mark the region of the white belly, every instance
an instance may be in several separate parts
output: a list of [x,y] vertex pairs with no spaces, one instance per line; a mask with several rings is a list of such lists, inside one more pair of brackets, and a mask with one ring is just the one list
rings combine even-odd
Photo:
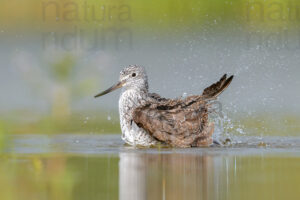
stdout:
[[122,139],[127,143],[131,145],[134,145],[149,146],[157,143],[158,142],[143,129],[138,127],[132,119],[132,114],[134,109],[139,106],[142,99],[142,96],[138,94],[135,90],[127,90],[123,92],[122,93],[119,100],[119,106],[120,122],[122,133]]

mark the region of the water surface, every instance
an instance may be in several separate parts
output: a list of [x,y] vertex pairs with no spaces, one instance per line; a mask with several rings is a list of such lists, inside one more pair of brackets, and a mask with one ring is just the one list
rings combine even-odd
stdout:
[[6,146],[1,150],[0,159],[0,199],[95,199],[214,199],[300,199],[299,187],[300,183],[300,137],[268,137],[264,138],[252,137],[240,137],[235,139],[231,145],[219,147],[183,149],[167,148],[147,148],[139,149],[124,145],[119,135],[57,135],[53,136],[41,135],[16,135],[9,138]]

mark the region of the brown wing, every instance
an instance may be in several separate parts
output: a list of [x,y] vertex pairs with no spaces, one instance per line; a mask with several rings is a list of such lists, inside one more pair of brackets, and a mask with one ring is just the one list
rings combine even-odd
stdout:
[[205,89],[204,90],[202,94],[203,96],[208,97],[217,97],[219,95],[228,87],[232,80],[234,76],[233,75],[228,78],[226,74],[224,74],[219,81],[213,84]]
[[159,95],[155,93],[150,93],[150,99],[152,99],[152,103],[155,102],[159,102],[158,108],[165,109],[171,109],[180,108],[185,107],[183,108],[192,107],[193,109],[197,109],[200,101],[200,105],[204,101],[208,102],[209,101],[216,98],[218,96],[229,86],[234,76],[233,75],[228,78],[226,74],[224,74],[219,81],[206,88],[203,92],[202,95],[198,95],[188,96],[187,98],[183,99],[169,99],[163,98]]
[[154,93],[149,93],[149,95],[148,93],[149,97],[155,99],[155,100],[160,102],[164,101],[168,101],[169,99],[164,98],[159,95],[160,94]]
[[173,146],[181,147],[185,147],[209,145],[212,143],[212,134],[214,129],[214,125],[208,121],[208,116],[209,100],[215,98],[225,90],[233,79],[233,76],[226,78],[226,73],[220,80],[204,90],[202,95],[198,95],[190,96],[184,99],[166,99],[159,96],[158,94],[152,93],[149,96],[148,102],[145,106],[139,107],[133,112],[133,119],[136,124],[144,129],[157,139]]
[[158,140],[177,147],[188,147],[200,145],[208,145],[212,143],[211,134],[212,134],[211,127],[213,125],[208,122],[208,116],[207,109],[205,105],[198,109],[194,109],[191,107],[185,107],[187,108],[180,107],[171,109],[163,107],[159,104],[154,106],[149,104],[148,105],[135,109],[133,115],[133,119],[136,124],[144,129],[149,132],[152,136]]

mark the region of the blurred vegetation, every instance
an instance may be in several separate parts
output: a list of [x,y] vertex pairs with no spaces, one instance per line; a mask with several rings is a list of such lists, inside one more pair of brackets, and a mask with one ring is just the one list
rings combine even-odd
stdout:
[[[119,118],[117,112],[109,112],[109,116],[101,114],[99,113],[107,113],[105,111],[97,113],[89,112],[89,114],[81,113],[74,113],[67,118],[63,120],[54,118],[50,115],[41,116],[41,115],[33,113],[29,111],[25,112],[11,113],[6,115],[5,119],[0,117],[0,125],[7,127],[1,131],[1,126],[0,129],[0,143],[1,141],[1,135],[3,138],[5,134],[52,134],[71,133],[75,134],[84,133],[91,134],[98,133],[102,134],[109,133],[120,133]],[[25,118],[30,114],[31,119]],[[14,117],[18,114],[18,118]]]
[[5,135],[6,131],[4,125],[5,127],[5,123],[4,122],[0,120],[0,153],[2,149],[5,143],[4,144]]
[[57,62],[52,65],[54,66],[50,68],[51,70],[52,75],[54,79],[56,79],[57,82],[66,82],[70,77],[73,69],[76,63],[74,59],[69,55],[66,56]]
[[290,114],[274,113],[265,113],[263,114],[251,116],[241,117],[240,120],[241,123],[245,128],[246,133],[250,135],[265,136],[265,135],[274,136],[299,136],[300,130],[300,116],[295,114],[294,115]]
[[113,133],[120,133],[119,123],[116,123],[117,114],[111,111],[109,117],[103,115],[107,111],[99,111],[99,113],[91,112],[81,112],[72,110],[72,103],[76,102],[98,90],[98,80],[101,74],[92,67],[87,70],[79,65],[76,56],[70,53],[59,53],[54,55],[50,60],[45,62],[43,68],[35,64],[36,60],[32,60],[30,56],[26,54],[16,58],[16,66],[21,77],[30,87],[33,93],[46,101],[49,108],[45,111],[33,110],[29,110],[25,108],[22,110],[11,110],[4,113],[2,112],[0,116],[0,145],[4,134],[34,134],[77,133],[102,133],[106,132]]
[[[107,117],[94,115],[89,120],[90,113],[86,114],[82,114],[82,112],[75,111],[71,108],[73,103],[89,95],[98,90],[97,78],[102,77],[91,68],[86,70],[79,66],[75,55],[63,53],[62,54],[48,62],[46,62],[45,66],[42,70],[38,67],[34,66],[33,62],[27,62],[28,58],[25,56],[22,57],[21,62],[17,63],[17,67],[21,70],[18,71],[25,82],[31,86],[32,92],[44,99],[47,102],[49,110],[45,112],[41,112],[37,110],[13,110],[7,113],[2,113],[2,118],[1,122],[6,125],[7,129],[6,133],[38,133],[43,134],[76,132],[74,133],[85,132],[83,133],[96,131],[100,132],[104,130],[111,132],[119,132],[119,129],[111,123],[107,123]],[[95,129],[101,125],[102,130],[97,130]],[[82,74],[86,74],[85,78],[80,77]]]
[[[293,28],[295,23],[300,23],[296,9],[299,4],[298,0],[292,0],[288,1],[282,0],[230,0],[204,1],[192,0],[188,1],[174,0],[168,0],[164,1],[158,0],[147,1],[133,0],[104,0],[100,1],[94,0],[52,1],[46,1],[26,0],[19,2],[8,0],[2,0],[0,10],[0,21],[9,30],[25,28],[30,31],[34,30],[39,31],[42,26],[44,30],[61,31],[72,29],[74,25],[87,28],[94,29],[97,25],[103,28],[118,25],[124,25],[131,28],[137,29],[142,27],[146,24],[154,30],[160,30],[164,29],[175,28],[184,30],[188,27],[195,29],[202,29],[207,23],[211,22],[217,26],[226,25],[226,22],[237,23],[245,27],[250,30],[273,30],[278,28]],[[100,22],[95,22],[91,18],[86,18],[86,13],[85,3],[95,10],[97,16],[104,16]]]

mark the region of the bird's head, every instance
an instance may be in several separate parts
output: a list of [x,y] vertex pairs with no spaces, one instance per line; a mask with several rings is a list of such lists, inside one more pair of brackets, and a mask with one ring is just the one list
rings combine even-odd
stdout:
[[148,85],[147,76],[144,68],[139,66],[134,65],[130,65],[122,70],[120,73],[120,75],[119,82],[106,90],[96,95],[95,97],[99,97],[109,93],[119,88],[123,87],[127,89],[132,89],[148,91]]

